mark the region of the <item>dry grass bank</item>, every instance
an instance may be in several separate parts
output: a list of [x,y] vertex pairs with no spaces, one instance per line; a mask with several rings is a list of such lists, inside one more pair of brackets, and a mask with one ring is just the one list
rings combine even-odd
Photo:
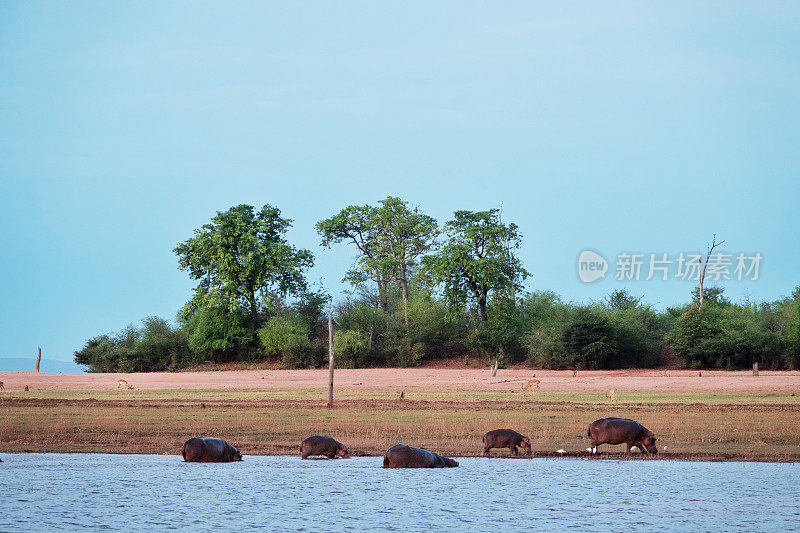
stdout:
[[[509,426],[531,436],[538,455],[552,455],[561,448],[571,455],[585,455],[587,424],[600,417],[619,416],[637,419],[657,434],[663,458],[687,458],[800,461],[800,400],[791,394],[625,392],[613,404],[600,392],[541,392],[420,390],[406,393],[401,401],[396,390],[339,390],[334,410],[325,409],[322,391],[301,389],[269,390],[214,389],[208,390],[0,391],[0,451],[151,453],[176,453],[183,441],[194,435],[216,435],[227,439],[247,454],[296,454],[300,440],[312,434],[329,434],[348,444],[354,453],[380,454],[393,444],[406,443],[457,456],[480,455],[483,432]],[[605,457],[621,455],[623,446],[602,446]]]

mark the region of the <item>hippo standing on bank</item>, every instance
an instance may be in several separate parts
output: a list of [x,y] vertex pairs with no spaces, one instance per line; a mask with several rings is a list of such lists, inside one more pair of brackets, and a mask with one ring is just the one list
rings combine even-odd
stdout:
[[487,432],[484,436],[482,440],[484,447],[483,454],[488,456],[490,448],[508,448],[513,455],[518,455],[518,451],[517,447],[521,447],[527,454],[532,454],[532,449],[531,442],[529,438],[513,430],[507,429],[498,429]]
[[591,448],[593,454],[597,453],[597,446],[601,444],[610,444],[614,445],[626,443],[630,454],[632,446],[640,447],[642,453],[649,452],[657,455],[656,438],[652,432],[634,420],[613,417],[596,420],[588,426],[588,435],[591,440]]
[[343,458],[350,458],[348,447],[333,438],[325,436],[311,436],[302,441],[300,447],[301,458],[306,459],[310,456],[324,456],[330,459],[334,459],[337,455]]
[[229,444],[223,439],[211,437],[195,437],[186,441],[181,448],[181,454],[186,462],[225,462],[242,461],[242,456],[239,450]]
[[444,457],[430,451],[405,445],[395,445],[388,450],[384,455],[383,468],[434,468],[457,467],[460,463],[452,459]]

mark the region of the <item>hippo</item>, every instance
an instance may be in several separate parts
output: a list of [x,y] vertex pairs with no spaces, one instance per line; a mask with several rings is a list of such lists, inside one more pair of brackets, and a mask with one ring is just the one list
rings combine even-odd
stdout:
[[301,458],[306,459],[310,456],[324,456],[330,459],[334,459],[337,455],[343,458],[350,458],[348,447],[333,438],[325,436],[311,436],[302,441],[300,447]]
[[626,443],[628,448],[628,453],[631,453],[631,447],[636,446],[641,449],[642,453],[649,452],[657,455],[656,439],[652,432],[634,420],[613,417],[597,420],[588,426],[588,435],[591,439],[591,448],[593,454],[597,453],[597,446],[605,443],[614,445]]
[[458,462],[452,459],[444,457],[430,451],[406,445],[395,445],[388,450],[384,455],[383,468],[436,468],[455,467],[460,466]]
[[242,456],[239,450],[229,444],[223,439],[211,437],[195,437],[186,441],[181,448],[181,454],[186,462],[225,462],[242,461]]
[[484,447],[483,454],[488,456],[490,448],[508,448],[513,455],[518,455],[517,446],[521,447],[527,454],[532,454],[532,449],[531,442],[529,438],[515,431],[508,429],[497,429],[488,432],[484,435],[482,440]]

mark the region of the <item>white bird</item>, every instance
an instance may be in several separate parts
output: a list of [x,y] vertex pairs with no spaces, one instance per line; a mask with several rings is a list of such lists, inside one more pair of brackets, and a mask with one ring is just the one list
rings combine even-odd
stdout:
[[558,453],[562,454],[566,453],[566,450],[562,449],[560,449],[555,452]]
[[587,452],[591,452],[592,450],[592,448],[587,448],[586,450]]
[[664,449],[665,452],[667,450],[667,446],[664,446],[663,450]]
[[634,450],[639,451],[639,448],[636,446],[631,447],[631,453]]

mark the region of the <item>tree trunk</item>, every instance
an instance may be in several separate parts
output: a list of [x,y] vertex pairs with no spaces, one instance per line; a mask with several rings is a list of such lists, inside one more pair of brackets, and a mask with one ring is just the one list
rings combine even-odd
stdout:
[[254,335],[256,335],[258,328],[258,308],[254,290],[248,290],[247,299],[250,306],[251,318],[251,328]]
[[379,299],[379,305],[381,309],[384,313],[388,313],[388,301],[387,286],[387,282],[379,277],[379,274],[376,274],[377,278],[378,291]]
[[479,315],[482,322],[486,323],[488,319],[487,316],[487,299],[486,295],[483,295],[478,298],[478,303]]
[[[716,247],[721,246],[725,241],[716,242],[716,234],[713,234],[712,242],[707,252],[705,263],[701,263],[702,268],[701,268],[698,276],[699,288],[699,304],[698,309],[702,309],[704,297],[703,292],[703,288],[707,266],[713,251]],[[702,256],[701,259],[702,262]]]
[[403,306],[404,325],[408,325],[408,283],[406,277],[406,265],[401,263],[400,272],[400,276],[399,280],[401,287]]
[[702,274],[699,278],[699,309],[702,309],[703,303],[703,284],[704,280]]

